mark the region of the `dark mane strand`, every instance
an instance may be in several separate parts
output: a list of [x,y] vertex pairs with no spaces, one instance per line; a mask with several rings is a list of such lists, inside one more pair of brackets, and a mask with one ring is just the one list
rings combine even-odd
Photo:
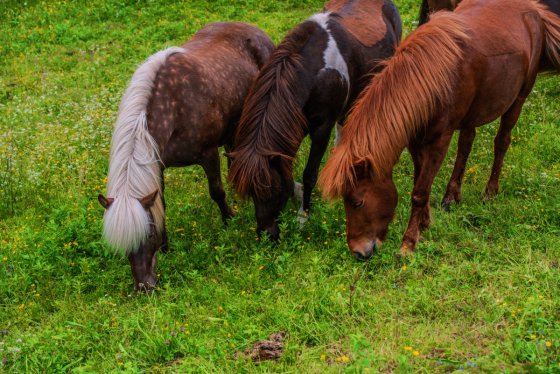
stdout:
[[306,98],[299,81],[298,72],[302,67],[302,57],[300,52],[318,25],[313,22],[304,22],[289,33],[273,53],[270,60],[263,68],[251,88],[245,103],[238,128],[236,132],[232,163],[228,178],[235,188],[237,195],[246,199],[249,195],[259,198],[265,198],[271,195],[272,179],[269,166],[270,158],[275,156],[279,158],[280,172],[283,178],[292,178],[292,161],[305,134],[307,122],[302,109],[302,104]]

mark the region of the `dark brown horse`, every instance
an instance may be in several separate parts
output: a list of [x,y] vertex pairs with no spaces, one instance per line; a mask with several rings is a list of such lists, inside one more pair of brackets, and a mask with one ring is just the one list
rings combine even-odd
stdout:
[[[422,0],[420,11],[419,22],[419,26],[427,22],[429,18],[429,14],[441,10],[454,10],[461,1],[462,0]],[[540,0],[541,3],[547,5],[550,11],[551,11],[560,16],[560,0]]]
[[218,204],[224,221],[233,214],[226,201],[220,174],[220,160],[218,150],[219,145],[231,146],[236,125],[240,117],[243,101],[253,80],[273,49],[273,44],[264,32],[252,25],[236,22],[210,24],[202,29],[180,48],[170,48],[155,54],[136,70],[122,100],[112,140],[107,192],[108,199],[99,194],[99,202],[106,209],[104,219],[104,236],[110,245],[128,256],[137,289],[151,289],[157,281],[155,272],[156,250],[168,246],[164,219],[163,170],[168,167],[177,167],[200,164],[207,175],[211,197]]
[[511,139],[511,131],[534,84],[542,58],[545,54],[556,68],[560,69],[560,18],[537,2],[525,0],[464,0],[456,12],[442,12],[432,16],[432,20],[416,30],[398,49],[394,57],[386,63],[385,69],[375,77],[358,100],[343,129],[341,140],[327,163],[320,180],[325,196],[332,198],[343,196],[347,219],[347,240],[350,248],[358,258],[369,258],[385,237],[397,203],[397,192],[392,179],[393,168],[404,148],[408,147],[413,159],[415,172],[411,215],[401,248],[401,254],[414,250],[422,229],[427,228],[430,222],[429,198],[432,184],[447,151],[454,130],[470,132],[475,128],[501,117],[501,124],[495,140],[494,161],[490,178],[486,187],[486,195],[494,195],[498,190],[498,182],[504,156]]
[[[461,188],[466,165],[476,133],[476,128],[466,128],[460,131],[457,156],[454,169],[441,204],[444,209],[448,210],[452,204],[459,203],[462,197]],[[444,9],[451,10],[455,9],[462,0],[423,0],[422,3],[420,17],[420,25],[427,22],[429,13]],[[548,72],[556,70],[553,63],[546,54],[544,55],[540,63],[539,72]],[[540,0],[540,2],[548,7],[555,15],[560,15],[560,0]],[[491,195],[491,193],[486,194]]]
[[240,197],[252,197],[255,205],[258,232],[266,230],[273,239],[278,239],[279,233],[277,218],[294,192],[292,165],[298,149],[305,136],[309,135],[312,142],[309,157],[304,171],[302,204],[299,214],[300,224],[305,221],[309,212],[312,190],[316,184],[319,166],[328,144],[334,123],[343,120],[348,110],[369,79],[368,75],[377,71],[379,62],[393,54],[401,36],[401,21],[397,10],[391,0],[332,0],[325,6],[324,10],[294,28],[275,50],[270,60],[263,68],[248,95],[237,132],[229,177]]

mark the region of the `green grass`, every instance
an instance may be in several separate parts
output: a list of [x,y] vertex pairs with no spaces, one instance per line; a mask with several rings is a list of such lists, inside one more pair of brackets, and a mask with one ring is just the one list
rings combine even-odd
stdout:
[[[199,166],[166,171],[170,253],[159,256],[160,289],[149,296],[134,294],[128,261],[112,254],[100,238],[103,210],[96,201],[97,193],[104,193],[111,131],[120,98],[136,66],[152,53],[171,45],[178,45],[206,23],[221,20],[245,20],[259,25],[278,43],[287,30],[322,7],[321,0],[203,1],[170,2],[140,0],[134,1],[26,2],[0,0],[0,372],[186,371],[299,372],[444,372],[462,369],[489,372],[560,372],[560,117],[560,80],[554,76],[541,76],[514,132],[513,144],[506,157],[500,195],[484,203],[480,198],[490,170],[495,124],[480,128],[465,178],[463,202],[448,214],[436,208],[454,164],[454,146],[433,186],[433,225],[426,231],[414,257],[402,261],[395,256],[408,218],[412,166],[406,153],[394,173],[401,200],[386,243],[369,263],[356,262],[345,245],[343,205],[323,202],[316,193],[313,216],[302,230],[295,222],[295,202],[283,213],[283,239],[279,245],[255,240],[253,204],[237,201],[227,192],[238,213],[227,229],[221,224],[218,210],[208,195],[204,174]],[[258,364],[234,355],[276,331],[287,331],[286,350],[280,361]],[[418,4],[412,0],[399,0],[406,33],[415,27]],[[296,173],[301,176],[305,157],[298,159]]]

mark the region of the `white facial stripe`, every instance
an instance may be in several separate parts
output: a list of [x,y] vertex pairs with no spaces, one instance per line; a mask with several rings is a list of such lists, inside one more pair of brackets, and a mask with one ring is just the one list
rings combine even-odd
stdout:
[[346,62],[341,54],[336,41],[333,37],[328,27],[328,22],[330,14],[329,12],[315,14],[315,15],[310,18],[310,20],[315,22],[321,26],[328,34],[328,40],[327,47],[324,52],[324,61],[325,65],[323,69],[332,69],[338,71],[341,76],[343,77],[346,82],[349,82],[349,77],[348,68]]

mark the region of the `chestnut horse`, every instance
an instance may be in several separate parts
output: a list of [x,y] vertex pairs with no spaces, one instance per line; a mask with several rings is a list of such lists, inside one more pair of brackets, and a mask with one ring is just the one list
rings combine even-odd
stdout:
[[278,216],[294,192],[292,164],[301,143],[307,134],[311,139],[311,148],[303,176],[303,188],[302,205],[298,213],[300,224],[306,221],[310,206],[312,190],[316,184],[319,166],[329,142],[331,132],[335,122],[343,120],[352,104],[368,81],[369,74],[377,71],[379,62],[393,54],[401,35],[401,22],[397,9],[390,0],[332,0],[325,6],[324,10],[294,28],[284,39],[273,53],[271,59],[262,69],[248,95],[237,131],[229,177],[239,196],[243,198],[251,197],[254,201],[258,233],[266,230],[272,239],[279,239]]
[[168,167],[177,167],[200,164],[207,175],[211,198],[218,204],[224,221],[233,214],[226,201],[220,174],[220,160],[218,150],[219,145],[231,146],[234,130],[240,116],[243,102],[250,85],[274,48],[273,44],[266,34],[253,25],[238,22],[210,24],[204,27],[180,48],[170,48],[155,54],[136,70],[122,100],[112,139],[107,192],[108,198],[99,195],[98,200],[106,210],[104,217],[104,236],[110,246],[127,255],[131,265],[136,289],[150,290],[157,281],[155,272],[156,250],[168,246],[164,220],[163,170]]
[[[462,197],[461,188],[466,165],[476,133],[476,127],[462,129],[459,134],[458,149],[455,165],[444,196],[441,203],[442,207],[446,210],[449,210],[452,204],[459,203]],[[422,3],[420,17],[420,25],[427,22],[429,13],[435,11],[444,9],[451,10],[455,9],[462,0],[423,0]],[[540,2],[548,7],[555,15],[560,15],[560,0],[540,0]],[[549,72],[555,70],[554,65],[548,57],[544,55],[540,63],[539,72]]]
[[468,131],[501,117],[501,124],[495,140],[493,169],[486,188],[486,195],[494,195],[498,190],[498,182],[504,156],[511,139],[511,131],[519,116],[523,105],[535,82],[541,60],[545,53],[556,68],[560,68],[560,18],[535,1],[525,0],[465,0],[455,12],[439,12],[403,42],[381,73],[374,77],[357,102],[343,129],[340,143],[334,150],[321,175],[320,181],[325,197],[332,198],[343,196],[347,220],[347,243],[357,258],[367,259],[384,240],[397,203],[397,192],[392,179],[393,168],[404,148],[408,147],[414,162],[414,184],[411,217],[402,242],[401,253],[405,254],[414,250],[422,229],[427,228],[430,222],[429,198],[432,184],[449,146],[454,130]]

